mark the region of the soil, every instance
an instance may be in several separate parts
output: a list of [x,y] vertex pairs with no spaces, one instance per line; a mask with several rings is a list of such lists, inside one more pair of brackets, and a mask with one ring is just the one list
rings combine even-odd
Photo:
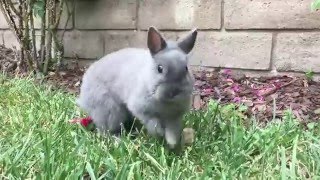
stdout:
[[[220,71],[198,71],[193,73],[195,78],[195,84],[193,104],[193,108],[198,110],[206,107],[207,102],[211,99],[220,100],[221,104],[232,103],[243,104],[248,107],[247,115],[254,116],[261,122],[267,122],[275,117],[280,119],[284,114],[285,110],[291,109],[296,117],[303,122],[316,121],[320,119],[320,82],[316,82],[304,76],[293,76],[285,75],[269,77],[247,77],[243,74],[228,69]],[[78,94],[82,76],[85,71],[84,67],[77,66],[72,69],[68,69],[64,71],[54,72],[50,72],[46,79],[48,82],[58,88],[63,88],[71,93]],[[0,70],[8,74],[13,74],[17,65],[14,51],[5,47],[0,45]]]
[[205,106],[207,101],[212,98],[218,100],[223,104],[230,103],[245,104],[248,108],[247,114],[252,117],[253,115],[259,122],[265,122],[275,118],[281,118],[286,110],[291,110],[297,119],[304,122],[316,121],[320,119],[320,82],[316,82],[309,79],[305,76],[285,76],[287,75],[268,77],[247,77],[243,74],[235,73],[228,69],[218,72],[199,72],[195,73],[196,82],[195,87],[196,88],[194,102],[194,108],[200,108]]
[[18,62],[15,57],[16,57],[16,53],[11,49],[6,48],[2,45],[0,45],[0,71],[3,72],[14,72],[14,71],[17,67],[17,62]]

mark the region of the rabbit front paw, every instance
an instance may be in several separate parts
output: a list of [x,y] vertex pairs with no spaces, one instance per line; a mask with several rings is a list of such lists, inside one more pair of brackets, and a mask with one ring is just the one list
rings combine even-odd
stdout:
[[180,134],[177,134],[176,132],[166,129],[165,133],[165,137],[167,144],[169,148],[170,149],[176,151],[176,150],[179,151],[181,147],[182,143],[181,145],[182,141],[181,143],[181,138]]
[[182,149],[183,143],[181,137],[182,137],[181,134],[182,129],[181,128],[181,122],[179,121],[171,121],[166,123],[165,133],[165,137],[168,147],[176,153],[179,153]]

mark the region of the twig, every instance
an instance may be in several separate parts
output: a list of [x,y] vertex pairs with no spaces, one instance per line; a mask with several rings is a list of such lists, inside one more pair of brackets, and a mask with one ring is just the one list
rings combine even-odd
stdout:
[[0,55],[7,61],[12,62],[18,62],[18,60],[16,59],[11,58],[11,57],[4,54]]
[[254,80],[252,80],[253,83],[261,85],[265,85],[266,83],[259,82]]
[[30,38],[29,29],[30,31],[28,20],[29,20],[29,16],[31,11],[31,7],[28,6],[27,2],[23,1],[25,2],[22,4],[23,11],[22,9],[23,25],[25,26],[21,26],[24,28],[23,43],[23,45],[22,45],[24,49],[25,55],[27,59],[26,60],[28,64],[28,69],[32,71],[34,70],[33,64],[31,58],[31,51]]
[[[36,41],[35,30],[34,25],[33,10],[34,9],[30,8],[30,15],[29,13],[30,19],[30,27],[31,33],[32,39],[31,37],[32,43],[32,50],[33,58],[35,69],[36,70],[38,70],[39,64],[38,60],[37,59],[37,54]],[[31,1],[31,6],[33,5],[34,1]]]
[[39,68],[43,69],[43,65],[42,63],[44,62],[45,56],[45,41],[46,33],[45,29],[46,21],[46,8],[47,0],[44,1],[44,6],[43,8],[45,9],[43,13],[40,18],[41,18],[41,33],[40,37],[41,35],[40,44],[40,57]]
[[74,11],[75,7],[74,9],[75,0],[71,0],[73,1],[72,4],[73,5],[71,11],[70,10],[68,3],[64,0],[64,2],[65,2],[68,14],[67,19],[65,23],[61,37],[60,42],[63,41],[63,38],[67,28],[67,26],[71,16],[73,15]]
[[[68,25],[70,18],[73,17],[74,11],[75,7],[74,9],[75,0],[72,0],[72,4],[71,2],[72,7],[70,11],[69,3],[65,0],[61,0],[61,2],[63,1],[65,3],[67,11],[67,18],[62,31],[61,38],[62,39],[58,40],[55,41],[62,42]],[[63,43],[60,43],[58,47],[59,47],[59,49],[60,57],[57,58],[60,58],[57,63],[57,67],[59,68],[61,63],[61,59],[64,55],[64,47]],[[56,35],[57,37],[57,34]]]
[[19,22],[19,25],[18,30],[20,30],[20,33],[21,37],[18,37],[22,40],[23,33],[22,28],[23,30],[23,5],[22,7],[23,3],[22,0],[17,1],[19,2],[18,9],[19,7],[19,14],[22,15],[18,18]]
[[[19,31],[15,22],[12,14],[11,13],[9,6],[7,3],[12,4],[12,2],[8,1],[6,3],[6,0],[2,0],[0,5],[0,9],[4,16],[6,20],[9,25],[11,30],[15,32],[14,35],[15,35],[17,40],[20,41],[20,38]],[[20,17],[19,15],[18,17]]]
[[47,7],[49,7],[48,10],[48,30],[49,32],[46,37],[46,53],[45,60],[43,68],[43,72],[45,75],[48,71],[48,68],[49,62],[51,58],[51,54],[52,40],[52,34],[53,14],[52,9],[54,4],[52,2],[56,0],[49,0],[48,3]]
[[19,12],[22,16],[21,15],[18,19],[19,24],[18,31],[19,32],[18,36],[20,40],[20,50],[21,50],[20,54],[21,62],[18,64],[21,66],[23,65],[23,61],[25,58],[25,53],[24,55],[25,49],[23,39],[23,30],[22,32],[23,26],[23,9],[22,4],[23,4],[22,0],[18,0],[19,4],[18,9],[19,7]]
[[[56,29],[58,26],[60,22],[61,17],[63,8],[63,4],[64,0],[60,0],[60,2],[58,8],[58,13],[56,13],[56,16],[54,22],[54,28]],[[56,8],[55,6],[55,10],[56,12]],[[55,5],[56,7],[56,4]]]
[[[63,5],[62,0],[60,0],[59,7],[57,10],[57,5],[56,1],[52,1],[53,5],[51,17],[51,26],[52,42],[52,46],[51,48],[53,51],[52,55],[51,60],[53,59],[56,60],[57,50],[57,45],[56,38],[57,32],[56,30],[60,21],[60,16],[62,11],[62,7],[61,6]],[[58,14],[57,12],[58,10]]]
[[21,16],[22,14],[18,12],[18,11],[14,6],[12,2],[10,0],[9,5],[9,6],[14,13],[18,16]]
[[277,86],[274,87],[260,94],[262,96],[266,96],[270,95],[274,93],[278,90],[284,87],[288,86],[297,80],[295,79],[293,79],[293,80],[287,83],[277,87]]

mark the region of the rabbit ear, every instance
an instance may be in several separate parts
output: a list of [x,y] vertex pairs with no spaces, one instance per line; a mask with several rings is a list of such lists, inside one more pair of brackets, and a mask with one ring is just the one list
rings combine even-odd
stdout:
[[166,48],[167,44],[166,42],[159,32],[156,28],[152,26],[152,27],[149,28],[148,33],[148,40],[147,44],[150,51],[152,55],[156,54],[157,53],[163,49]]
[[197,29],[193,29],[190,33],[179,42],[178,45],[182,51],[184,51],[187,55],[193,48],[196,40],[197,34],[198,34]]

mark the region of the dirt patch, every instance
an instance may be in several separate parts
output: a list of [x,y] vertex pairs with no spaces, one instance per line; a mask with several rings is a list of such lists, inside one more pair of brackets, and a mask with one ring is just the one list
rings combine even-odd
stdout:
[[63,89],[73,94],[77,94],[79,93],[82,77],[85,71],[85,68],[79,68],[73,69],[57,72],[50,72],[46,79],[48,83],[53,85],[58,88]]
[[11,49],[4,47],[6,46],[0,45],[0,72],[11,73],[13,73],[17,67],[18,60],[17,62],[16,58],[16,52]]
[[[51,84],[55,87],[58,88],[62,88],[72,93],[77,93],[79,92],[79,88],[81,81],[82,76],[85,70],[85,68],[76,65],[73,69],[66,69],[65,71],[53,72],[49,72],[47,78],[46,76],[43,80],[42,78],[37,78],[38,81],[42,81],[44,80]],[[4,47],[6,46],[0,45],[0,72],[6,74],[10,76],[13,76],[24,77],[29,75],[23,72],[19,72],[19,70],[17,70],[18,64],[17,55],[17,51]]]
[[219,99],[222,104],[231,103],[243,104],[249,107],[247,112],[249,116],[255,116],[260,122],[267,121],[274,117],[279,118],[283,116],[285,110],[291,109],[296,117],[297,118],[302,121],[307,122],[319,120],[320,116],[320,82],[317,82],[310,80],[305,76],[286,76],[260,77],[259,78],[247,77],[244,74],[234,73],[229,69],[218,72],[199,72],[195,73],[196,82],[195,87],[195,92],[194,107],[199,108],[203,107],[210,98]]

